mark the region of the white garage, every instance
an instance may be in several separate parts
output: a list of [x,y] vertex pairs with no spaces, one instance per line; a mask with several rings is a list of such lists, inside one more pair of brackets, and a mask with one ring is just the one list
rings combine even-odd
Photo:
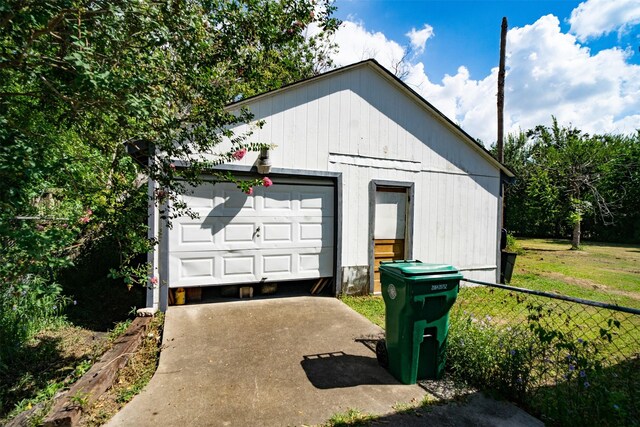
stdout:
[[[253,133],[248,141],[274,144],[269,154],[271,187],[255,187],[252,196],[240,192],[233,184],[208,182],[184,195],[184,200],[200,217],[196,219],[185,217],[175,220],[171,230],[161,221],[157,206],[150,208],[150,237],[159,239],[160,246],[148,256],[159,285],[149,287],[147,305],[165,309],[170,288],[302,281],[325,277],[333,279],[331,293],[377,293],[380,289],[378,265],[385,260],[414,258],[425,262],[453,264],[468,278],[497,282],[500,268],[500,221],[502,214],[502,183],[514,176],[476,140],[377,62],[367,60],[231,104],[229,110],[247,108],[262,125],[240,124],[232,130],[237,134]],[[262,178],[258,153],[251,152],[235,163],[220,165],[215,168],[253,179]],[[150,182],[149,193],[156,191],[156,183]]]
[[331,277],[334,271],[334,187],[329,185],[304,185],[282,184],[276,182],[271,188],[256,187],[251,197],[242,192],[232,183],[208,183],[188,191],[182,198],[198,216],[195,220],[187,216],[176,219],[169,233],[169,282],[171,287],[181,287],[234,284]]

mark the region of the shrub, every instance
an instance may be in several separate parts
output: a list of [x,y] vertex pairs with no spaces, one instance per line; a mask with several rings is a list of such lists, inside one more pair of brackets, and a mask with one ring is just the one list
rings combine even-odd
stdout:
[[59,285],[49,283],[40,277],[32,275],[28,275],[20,281],[12,284],[0,284],[0,370],[6,369],[12,360],[19,352],[27,340],[40,330],[46,327],[58,325],[65,321],[62,313],[69,300],[61,295],[62,290]]
[[461,310],[453,313],[449,334],[447,362],[450,370],[456,379],[486,389],[493,390],[503,396],[515,401],[542,418],[545,423],[556,425],[604,425],[617,425],[624,424],[633,418],[635,403],[633,391],[640,375],[636,374],[634,379],[622,372],[638,370],[625,365],[638,365],[636,360],[616,366],[608,366],[606,346],[614,339],[619,322],[610,319],[600,330],[599,337],[588,340],[576,337],[572,330],[553,326],[554,321],[560,324],[563,316],[541,304],[526,303],[526,322],[506,325],[487,316],[480,318]]

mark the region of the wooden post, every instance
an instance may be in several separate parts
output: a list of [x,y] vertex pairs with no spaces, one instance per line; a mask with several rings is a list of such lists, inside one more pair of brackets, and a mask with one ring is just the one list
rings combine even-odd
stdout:
[[[497,150],[498,160],[501,164],[504,163],[504,116],[504,95],[505,73],[506,39],[508,26],[506,17],[503,17],[501,27],[500,55],[499,62],[498,84],[497,101]],[[505,224],[505,186],[502,182],[500,191],[502,199],[501,220],[501,228],[504,228]]]
[[506,17],[503,17],[502,21],[501,30],[500,55],[499,64],[497,102],[497,149],[498,159],[502,164],[504,161],[503,143],[504,123],[503,111],[504,109],[504,95],[505,73],[505,55],[507,30],[508,26]]

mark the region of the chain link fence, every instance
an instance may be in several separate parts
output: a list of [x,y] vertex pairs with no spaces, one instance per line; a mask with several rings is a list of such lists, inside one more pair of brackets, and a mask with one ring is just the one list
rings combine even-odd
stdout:
[[463,286],[451,313],[451,325],[449,334],[447,364],[453,375],[471,385],[495,390],[515,401],[550,425],[640,425],[640,310],[502,285],[467,280],[471,285]]

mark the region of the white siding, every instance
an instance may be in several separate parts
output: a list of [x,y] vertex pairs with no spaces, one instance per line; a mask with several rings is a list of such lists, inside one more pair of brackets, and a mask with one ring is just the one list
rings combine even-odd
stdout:
[[[368,265],[369,261],[369,183],[374,180],[415,182],[413,256],[426,262],[451,263],[462,269],[475,269],[466,276],[492,281],[496,279],[500,172],[439,118],[382,75],[371,65],[364,65],[307,82],[248,102],[245,106],[255,114],[257,120],[265,120],[264,128],[255,130],[250,140],[278,145],[271,154],[273,168],[333,171],[342,173],[342,266]],[[251,153],[240,164],[253,165],[258,153]],[[237,127],[236,132],[246,131],[248,126]]]

